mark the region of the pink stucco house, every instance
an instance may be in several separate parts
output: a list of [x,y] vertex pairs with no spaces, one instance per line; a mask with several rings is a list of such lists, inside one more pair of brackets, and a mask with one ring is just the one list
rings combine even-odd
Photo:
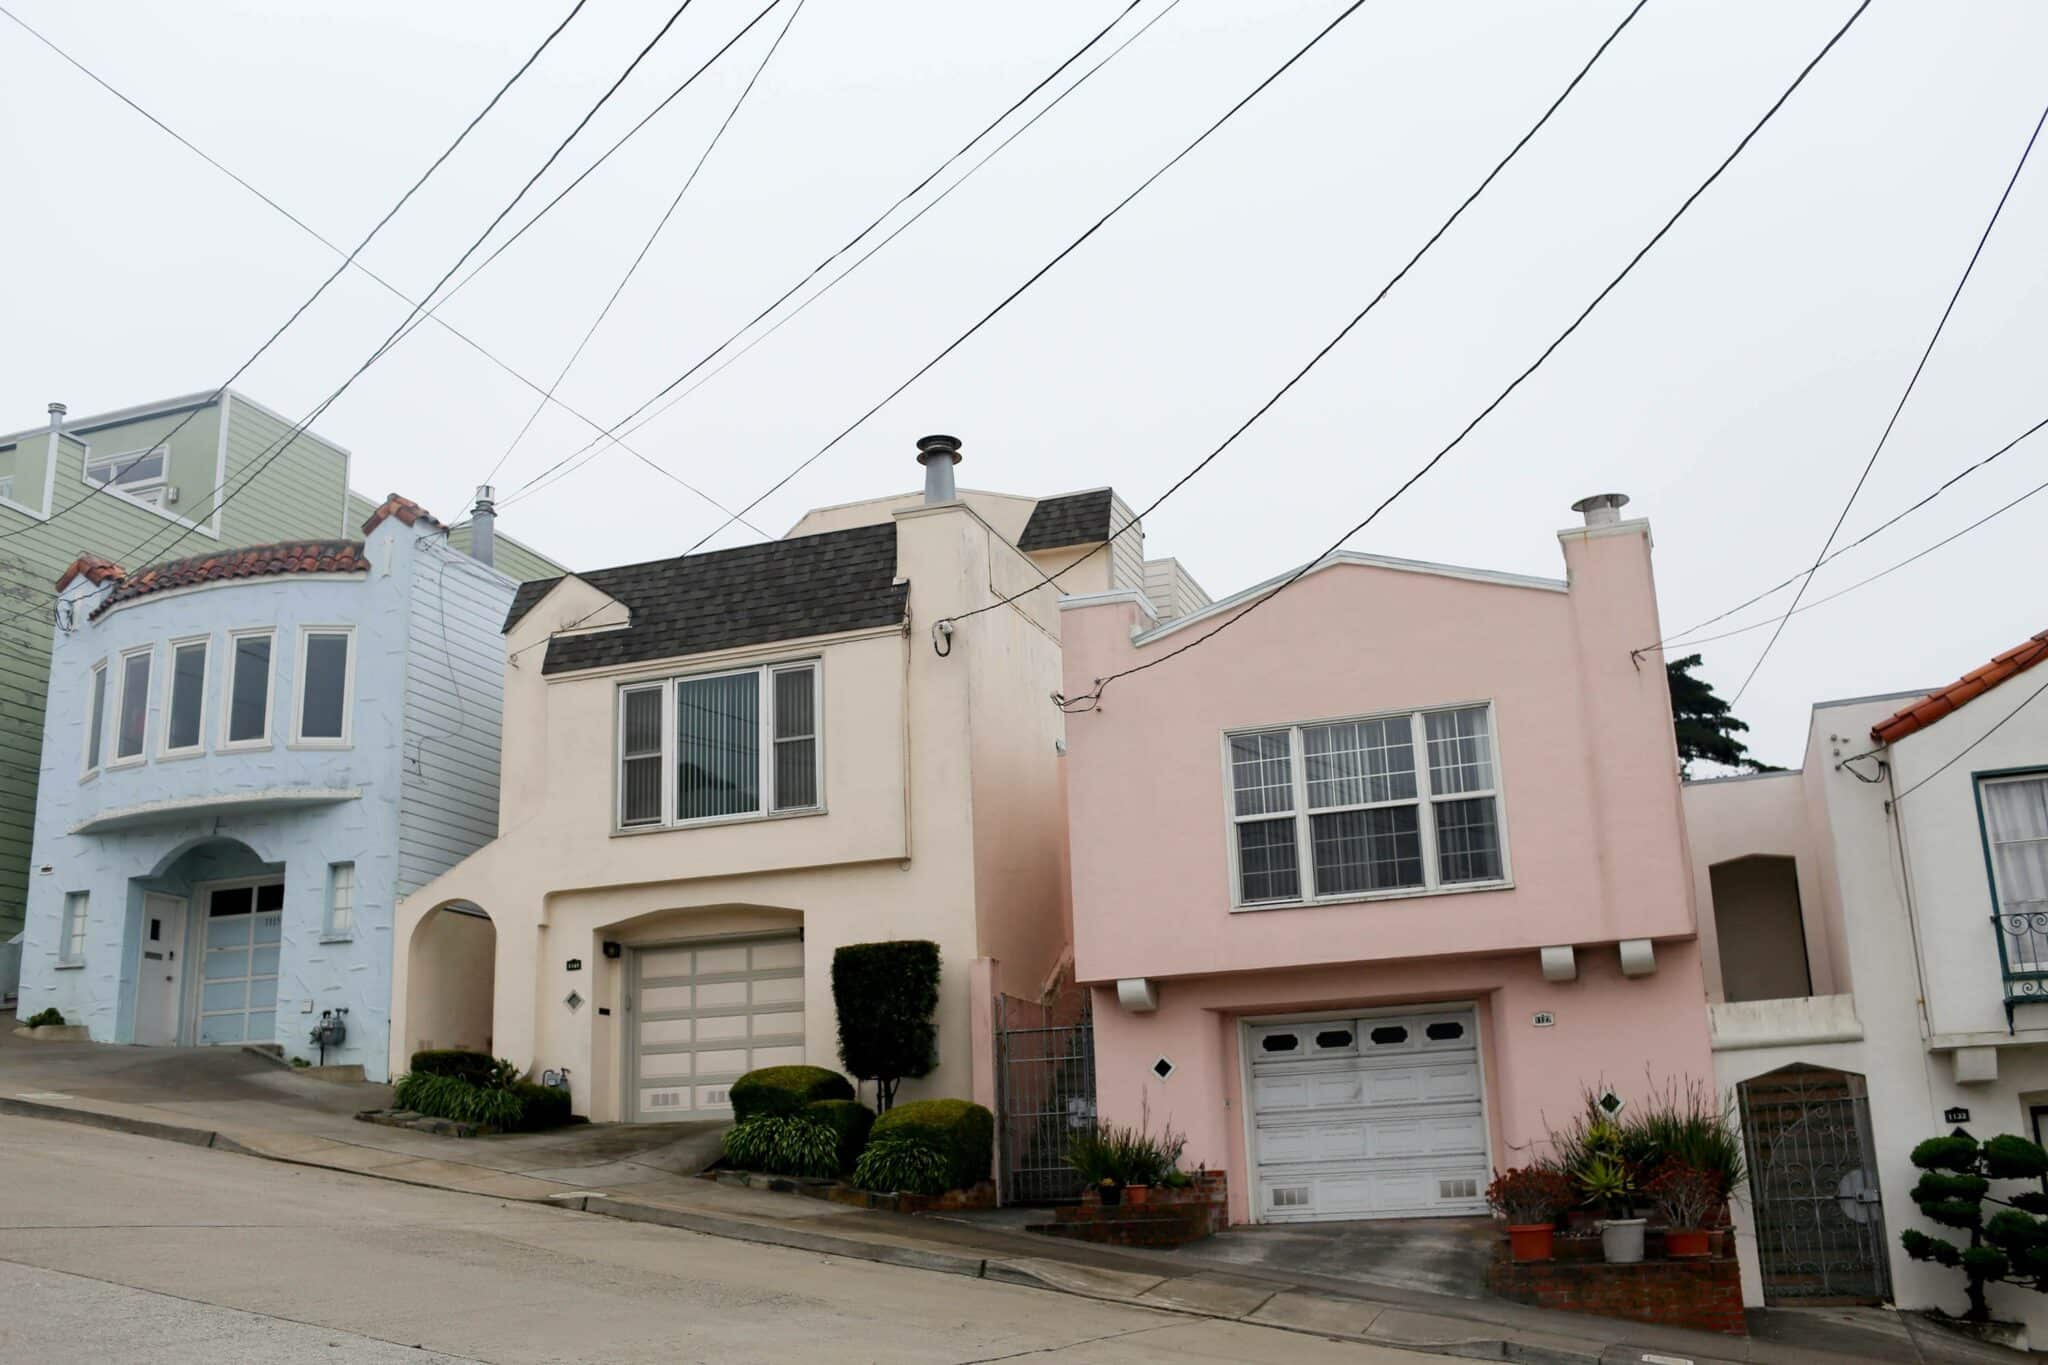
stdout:
[[1630,650],[1659,638],[1647,522],[1620,519],[1621,496],[1578,503],[1586,524],[1562,532],[1563,581],[1340,552],[1277,594],[1269,582],[1164,622],[1130,590],[1075,596],[1061,602],[1066,693],[1162,654],[1261,604],[1213,645],[1113,684],[1098,709],[1069,717],[1067,744],[1076,979],[1093,991],[1099,1113],[1109,1120],[1169,1124],[1189,1137],[1185,1164],[1227,1171],[1234,1222],[1480,1213],[1490,1172],[1536,1157],[1593,1086],[1637,1096],[1654,1081],[1713,1079],[1667,682],[1654,655],[1639,668]]

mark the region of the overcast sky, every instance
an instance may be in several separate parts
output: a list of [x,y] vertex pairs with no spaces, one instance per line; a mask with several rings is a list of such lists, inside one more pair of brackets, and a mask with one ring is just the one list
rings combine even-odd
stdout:
[[[1619,489],[1654,526],[1664,628],[1689,627],[1810,563],[1863,465],[2047,98],[2048,7],[2031,0],[1878,1],[1748,151],[1570,343],[1353,548],[1555,577],[1574,498]],[[1370,0],[1310,55],[985,329],[747,519],[779,535],[807,508],[914,487],[913,439],[941,430],[964,438],[963,485],[1037,494],[1110,484],[1141,506],[1234,427],[1358,309],[1540,112],[1628,8],[1624,0]],[[1148,553],[1176,555],[1217,596],[1294,565],[1361,518],[1533,358],[1728,151],[1854,7],[1851,0],[1652,0],[1556,119],[1370,319],[1276,410],[1148,523]],[[819,303],[632,439],[633,446],[734,508],[754,498],[960,333],[1345,7],[1348,0],[1183,0],[1128,50]],[[812,0],[560,394],[606,425],[625,415],[793,283],[1125,7],[1129,0]],[[336,263],[327,251],[0,19],[0,164],[6,168],[0,427],[32,426],[53,398],[81,414],[218,385]],[[7,1],[24,19],[334,240],[353,245],[568,8],[566,3]],[[1938,684],[2042,628],[2048,493],[1883,581],[1795,618],[1740,707],[1762,758],[1796,763],[1811,701]],[[543,386],[555,377],[796,3],[786,1],[449,306],[446,319]],[[2048,414],[2048,146],[2023,177],[1931,364],[1843,531],[1850,540]],[[594,0],[363,258],[415,297],[441,275],[667,17],[673,0]],[[432,325],[374,366],[315,426],[353,451],[359,490],[405,492],[452,520],[528,416],[532,392]],[[500,528],[579,568],[680,552],[724,516],[618,450],[503,512]],[[405,314],[405,304],[350,273],[237,386],[295,418],[323,399]],[[698,0],[509,221],[520,223],[768,2]],[[1908,556],[2048,478],[2048,431],[1822,572],[1815,598]],[[501,496],[584,443],[589,429],[550,409],[499,472]],[[1707,678],[1731,693],[1769,631],[1704,645]],[[1140,0],[1112,42],[1171,2]]]

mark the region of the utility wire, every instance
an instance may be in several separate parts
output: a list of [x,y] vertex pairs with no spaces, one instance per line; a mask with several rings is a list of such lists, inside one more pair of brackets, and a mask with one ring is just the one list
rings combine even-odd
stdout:
[[[303,315],[462,144],[581,11],[588,0],[576,0],[566,15],[556,24],[479,111],[386,212],[348,255],[253,353],[213,392],[213,403]],[[160,440],[102,483],[90,484],[86,492],[36,524],[48,526],[109,487],[159,446],[167,445],[204,407],[189,412]],[[202,152],[77,62],[11,11],[0,7],[7,17],[180,142],[204,157]],[[32,526],[25,525],[12,531],[0,531],[0,539],[27,532]]]
[[2048,690],[2048,682],[2044,682],[2003,717],[1978,737],[1937,768],[1891,799],[1890,805],[1894,808],[1908,796],[1952,766],[1994,734],[2026,707]]
[[[483,480],[488,485],[525,437],[584,352],[672,218],[776,54],[806,2],[796,0],[786,20],[667,207],[584,334],[525,421]],[[642,461],[665,475],[668,471],[641,455]],[[767,534],[741,519],[758,534]]]
[[1637,0],[1540,116],[1395,273],[1380,288],[1312,357],[1230,434],[1135,517],[1070,564],[1030,587],[944,620],[956,623],[1010,604],[1061,577],[1109,548],[1110,544],[1143,521],[1209,465],[1269,412],[1352,332],[1407,275],[1489,187],[1559,109],[1649,1]]
[[[431,299],[503,221],[667,34],[694,0],[681,0],[680,4],[561,141],[480,234],[424,296]],[[261,455],[239,484],[212,505],[217,512],[247,487],[277,458],[386,351],[421,310],[417,304],[404,320],[347,378],[298,423]],[[186,526],[165,548],[166,552],[192,533],[194,526]],[[157,537],[151,536],[135,549],[134,554],[139,556]],[[217,496],[226,483],[214,490]]]
[[[508,505],[543,488],[559,470],[565,476],[589,461],[578,458],[600,449],[607,440],[615,441],[629,422],[628,436],[699,386],[694,386],[636,424],[635,419],[689,378],[853,248],[1087,52],[1123,21],[1144,0],[1131,0],[1121,12],[1090,38],[855,234],[679,376],[608,429],[521,484],[500,505]],[[1091,69],[1055,97],[958,180],[917,210],[911,217],[788,315],[784,316],[713,372],[714,376],[815,301],[950,194],[992,156],[1054,108],[1099,69],[1178,6],[1181,0],[1174,0]]]
[[[1866,543],[1910,514],[1926,506],[1968,476],[1993,462],[2048,425],[2048,419],[2044,417],[1988,455],[1951,476],[1922,497],[1848,544],[1834,550],[1814,568],[1822,567]],[[1685,638],[1775,594],[1811,573],[1810,569],[1796,572],[1772,587],[1686,629],[1671,634],[1656,642],[1630,652],[1638,661],[1644,654],[1674,644],[1689,648],[1694,642]]]
[[[752,510],[837,446],[875,414],[951,354],[1109,223],[1115,216],[1206,141],[1362,7],[1366,0],[1353,0],[1341,12],[1226,111],[988,311],[855,420],[740,509],[742,513]],[[729,520],[696,541],[685,553],[693,552],[733,523]]]
[[[167,135],[202,159],[335,255],[347,258],[345,263],[402,302],[414,306],[417,301],[295,214],[274,198],[198,146],[52,41],[0,5],[0,12],[19,24],[60,57]],[[437,311],[429,314],[435,324],[515,380],[582,423],[595,433],[605,429],[595,420],[517,369],[471,336],[439,316]],[[661,469],[665,475],[722,513],[730,511],[699,488],[666,469]],[[623,137],[589,169],[593,169],[625,142]],[[626,445],[629,453],[651,464],[643,454]],[[742,36],[754,26],[751,22],[735,36]],[[627,136],[646,123],[644,117]],[[669,99],[689,85],[687,80]]]
[[1889,439],[1928,362],[1992,234],[2048,118],[2048,107],[2044,107],[1943,311],[1871,453],[1820,550],[1794,594],[1792,602],[1744,680],[1730,699],[1730,706],[1738,703],[1770,654],[1815,573],[1826,556]]
[[1868,9],[1872,0],[1863,0],[1711,173],[1682,201],[1678,208],[1548,346],[1446,444],[1420,466],[1362,520],[1342,534],[1329,548],[1291,572],[1270,590],[1199,637],[1156,658],[1095,680],[1093,691],[1079,698],[1061,698],[1061,709],[1076,712],[1096,709],[1107,686],[1120,678],[1155,668],[1208,642],[1276,596],[1335,553],[1431,471],[1496,410],[1566,342],[1666,236],[1693,205],[1713,186],[1739,157]]

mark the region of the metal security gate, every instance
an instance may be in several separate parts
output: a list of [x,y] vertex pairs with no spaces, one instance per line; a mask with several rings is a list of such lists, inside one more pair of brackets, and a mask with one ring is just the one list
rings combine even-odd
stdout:
[[1078,1199],[1083,1183],[1066,1161],[1071,1136],[1093,1124],[1095,1113],[1095,1073],[1089,993],[1078,990],[1048,1005],[999,995],[996,999],[995,1042],[996,1046],[1000,1192],[1004,1204]]
[[1761,1275],[1767,1303],[1850,1304],[1883,1302],[1889,1293],[1888,1256],[1868,1102],[1862,1076],[1824,1068],[1794,1065],[1742,1083],[1739,1089],[1755,1215]]

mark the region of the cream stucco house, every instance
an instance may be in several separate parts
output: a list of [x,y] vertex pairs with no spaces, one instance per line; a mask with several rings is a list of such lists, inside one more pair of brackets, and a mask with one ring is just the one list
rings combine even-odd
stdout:
[[[812,511],[783,540],[560,577],[523,586],[508,613],[500,838],[408,898],[397,912],[391,1045],[395,1070],[415,1048],[484,1047],[527,1068],[568,1071],[576,1111],[599,1121],[722,1118],[731,1081],[753,1067],[797,1061],[838,1064],[830,962],[841,944],[897,938],[930,938],[942,947],[939,1067],[903,1095],[961,1095],[993,1105],[992,1010],[998,992],[1035,999],[1059,975],[1069,939],[1065,826],[1058,593],[1143,586],[1149,568],[1163,596],[1194,606],[1206,600],[1172,561],[1145,562],[1129,509],[1106,488],[1048,499],[953,491],[958,441],[926,438],[926,492]],[[1090,556],[1054,589],[1044,579]],[[1017,591],[1016,603],[967,616]]]

